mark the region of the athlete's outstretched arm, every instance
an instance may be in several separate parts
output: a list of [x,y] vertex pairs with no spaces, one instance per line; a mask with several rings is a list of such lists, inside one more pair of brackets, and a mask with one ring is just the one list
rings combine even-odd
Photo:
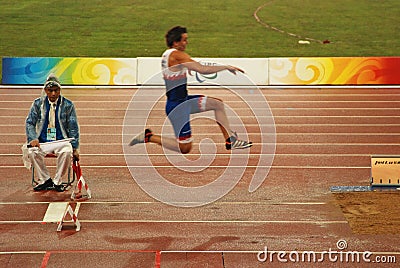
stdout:
[[176,51],[171,55],[172,57],[170,64],[170,66],[178,65],[182,65],[188,69],[190,71],[194,71],[203,74],[210,74],[218,72],[225,70],[227,70],[234,74],[239,71],[240,72],[244,73],[245,72],[241,69],[237,67],[228,65],[217,65],[215,66],[203,65],[196,61],[191,58],[187,53],[180,51]]
[[237,67],[228,65],[217,65],[213,66],[203,65],[198,62],[194,61],[190,62],[182,63],[187,69],[191,71],[195,71],[202,74],[210,74],[218,72],[225,70],[227,70],[234,74],[239,71],[240,72],[244,73],[245,72],[241,69]]

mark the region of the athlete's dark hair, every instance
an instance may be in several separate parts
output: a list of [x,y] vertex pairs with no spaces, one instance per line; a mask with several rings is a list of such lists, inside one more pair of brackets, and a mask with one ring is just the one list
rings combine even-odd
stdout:
[[169,30],[165,36],[167,45],[170,49],[172,47],[174,42],[178,42],[181,41],[182,35],[182,34],[187,33],[187,29],[184,27],[179,26],[175,26]]

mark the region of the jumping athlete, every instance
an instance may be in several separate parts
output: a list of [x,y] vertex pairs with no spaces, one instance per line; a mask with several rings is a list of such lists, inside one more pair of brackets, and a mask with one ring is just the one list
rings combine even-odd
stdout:
[[147,129],[133,138],[129,144],[131,146],[136,144],[149,142],[158,144],[166,148],[185,154],[190,152],[192,147],[192,136],[190,122],[190,114],[213,110],[215,114],[215,118],[220,128],[226,142],[226,150],[250,148],[252,146],[251,142],[239,140],[236,133],[230,129],[229,122],[225,110],[224,103],[219,99],[202,95],[188,95],[187,84],[187,73],[192,71],[204,74],[211,74],[226,70],[234,74],[244,71],[236,67],[228,65],[210,66],[205,66],[194,60],[185,52],[186,47],[188,43],[188,36],[186,28],[180,26],[176,26],[168,31],[165,37],[168,48],[162,55],[162,72],[165,83],[167,100],[166,105],[166,113],[173,127],[176,139],[163,137],[155,134],[149,129]]

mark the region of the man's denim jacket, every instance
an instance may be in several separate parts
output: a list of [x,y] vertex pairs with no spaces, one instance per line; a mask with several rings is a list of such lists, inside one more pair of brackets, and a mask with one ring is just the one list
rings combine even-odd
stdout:
[[[74,105],[73,102],[60,95],[60,104],[57,115],[63,138],[75,138],[71,142],[73,149],[79,149],[79,126]],[[32,140],[38,139],[42,130],[44,126],[44,119],[47,113],[45,102],[47,97],[42,97],[35,99],[32,105],[28,116],[26,119],[26,133],[28,145]]]

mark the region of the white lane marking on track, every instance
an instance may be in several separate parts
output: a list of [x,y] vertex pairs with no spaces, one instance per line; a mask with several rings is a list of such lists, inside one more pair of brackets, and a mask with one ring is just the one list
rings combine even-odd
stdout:
[[[159,252],[163,254],[174,253],[191,253],[214,254],[220,254],[224,253],[229,254],[256,254],[260,252],[259,250],[252,251],[250,250],[223,250],[219,251],[213,250],[208,251],[194,250],[162,250]],[[81,250],[78,249],[74,250],[62,250],[62,254],[72,253],[70,254],[83,252],[86,253],[109,253],[132,252],[147,252],[140,250]],[[6,251],[0,252],[0,255],[21,254],[44,254],[48,252],[60,252],[56,250],[54,251]],[[400,255],[400,252],[393,251],[391,252],[386,252],[376,251],[378,252],[371,251],[370,253],[374,255]],[[326,253],[326,251],[313,251],[314,253],[321,254]],[[295,251],[299,253],[308,252],[310,251]]]
[[[379,119],[384,118],[400,118],[400,115],[387,115],[375,116],[371,115],[371,116],[366,115],[354,116],[348,115],[350,116],[342,115],[343,116],[337,115],[329,115],[331,116],[323,115],[292,115],[294,116],[288,115],[278,115],[276,116],[258,116],[261,118],[308,118],[306,119],[315,118],[358,118],[356,119],[362,118],[366,118],[370,119],[377,118]],[[87,118],[92,119],[90,118],[99,119],[112,119],[114,120],[119,119],[123,119],[121,116],[121,118],[110,116],[79,116],[80,120],[82,118]],[[159,116],[153,116],[155,117],[151,117],[151,119],[165,119],[165,117]],[[249,116],[244,115],[239,117],[243,118],[254,118],[254,116]],[[20,118],[26,118],[26,116],[13,116],[13,119]],[[10,118],[10,116],[4,115],[0,115],[0,118]],[[135,116],[130,118],[141,118],[143,117],[139,117]],[[233,116],[228,116],[229,119]],[[0,133],[0,135],[4,135],[2,134]],[[258,134],[260,133],[256,133],[254,134]]]
[[349,223],[346,221],[322,221],[292,220],[294,221],[286,220],[281,221],[277,220],[186,220],[188,221],[182,220],[80,220],[81,222],[94,223],[111,223],[115,222],[120,223],[253,223],[258,224],[256,223],[263,224],[267,223],[278,224],[291,224],[295,223],[300,224],[347,224]]
[[[274,224],[315,224],[319,225],[326,224],[348,224],[348,221],[322,221],[300,220],[292,220],[294,221],[286,220],[281,221],[277,220],[148,220],[144,219],[138,220],[120,220],[116,219],[112,220],[81,220],[80,218],[79,222],[94,223],[176,223],[220,223],[240,223],[263,224],[269,223]],[[27,223],[40,223],[43,221],[31,221],[27,220],[25,221],[0,221],[0,224]]]
[[[267,154],[253,153],[249,156],[254,156],[254,157],[262,155],[270,156],[274,155],[275,156],[281,156],[304,157],[314,157],[312,156],[319,157],[370,157],[372,154],[334,154],[326,153],[328,154],[316,153],[317,154],[308,153],[302,154],[304,153],[292,154],[287,153]],[[85,154],[79,154],[82,156],[98,156],[102,157],[117,156],[143,156],[143,154],[138,154],[134,153],[130,154],[116,153],[100,153],[92,154],[89,153]],[[190,156],[217,156],[224,157],[222,156],[230,157],[230,153],[214,154],[209,154],[191,153]],[[176,154],[165,154],[149,153],[148,156],[156,157],[159,156],[181,156]],[[12,153],[8,154],[0,153],[0,156],[16,156],[20,157],[21,155],[19,152],[18,154]],[[247,157],[247,153],[242,155]]]
[[[246,168],[263,168],[286,169],[370,169],[370,166],[258,166],[260,165],[256,166],[247,165]],[[88,166],[80,166],[83,168],[127,168],[131,167],[142,168],[177,168],[174,166],[166,166],[162,165],[158,166],[107,166],[92,166],[86,165]],[[25,166],[0,166],[0,169],[7,168],[22,168],[26,169]],[[225,168],[228,166],[211,166],[208,168]],[[179,166],[182,168],[191,168],[196,167],[198,166]],[[235,168],[241,168],[244,166],[233,166],[233,165],[230,167]],[[57,167],[55,166],[49,166],[47,167],[53,168]]]
[[[240,88],[245,89],[249,88],[272,89],[350,89],[348,90],[355,89],[399,89],[400,85],[260,85],[256,86],[253,85],[249,86],[229,86],[235,88]],[[109,85],[103,86],[99,85],[89,86],[74,85],[72,86],[63,86],[63,90],[70,89],[74,90],[81,89],[105,89],[109,90],[120,89],[128,89],[134,91],[139,89],[137,88],[160,89],[165,89],[165,85],[145,85],[134,87],[130,85],[126,86],[122,85],[115,85],[111,86]],[[44,86],[24,85],[0,85],[0,89],[38,89],[42,89]],[[222,88],[218,84],[217,86],[207,85],[207,87],[201,87],[200,89],[208,88]],[[199,89],[199,87],[197,86],[190,86],[189,84],[188,89]],[[39,94],[35,94],[36,96]]]
[[[326,205],[329,203],[323,202],[272,202],[250,201],[219,201],[212,203],[215,205],[244,205],[242,204],[249,205],[292,205]],[[83,203],[84,205],[89,204],[140,204],[151,205],[155,204],[157,205],[161,205],[161,203],[157,201],[86,201]],[[0,205],[26,205],[37,204],[35,205],[44,204],[48,204],[52,202],[46,201],[26,202],[20,201],[22,202],[0,202]],[[79,202],[79,207],[83,204]]]
[[[399,146],[400,144],[394,143],[262,143],[265,144],[274,144],[282,146]],[[102,144],[102,147],[109,146],[122,146],[121,143],[109,143],[105,144]],[[23,144],[21,143],[9,143],[6,145],[11,146],[19,146]],[[88,146],[95,146],[100,144],[98,143],[86,143],[83,145]],[[260,145],[260,143],[257,143],[253,142],[253,145]],[[4,146],[5,145],[0,145],[0,146]]]
[[[400,135],[400,133],[395,132],[387,133],[360,133],[362,132],[356,133],[343,133],[345,132],[336,133],[332,132],[328,133],[303,133],[299,132],[293,133],[286,133],[282,132],[277,135],[280,136],[289,136],[293,135],[298,136],[304,135],[315,136],[383,136],[381,135],[388,136],[396,136]],[[119,133],[87,133],[87,132],[81,134],[81,138],[83,136],[121,136],[121,134]],[[0,133],[0,136],[6,136],[15,135],[26,136],[26,134],[22,133]],[[205,133],[199,133],[195,135],[198,136],[207,136],[207,137],[211,134]],[[253,133],[250,135],[262,135],[259,133]],[[4,146],[6,144],[0,144],[0,146]]]
[[[310,103],[360,103],[364,104],[369,103],[399,103],[400,100],[306,100],[267,100],[268,103],[299,103],[303,104]],[[89,100],[81,101],[76,100],[72,101],[76,104],[85,103],[95,103],[104,104],[104,100]],[[24,103],[31,104],[32,100],[26,100],[20,101],[0,101],[0,103]],[[245,103],[241,100],[235,101],[237,100],[224,100],[225,103]],[[107,103],[129,103],[129,101],[117,101],[107,100]],[[150,103],[154,103],[154,101],[136,101],[136,103],[144,103],[142,104]],[[261,103],[266,103],[261,101],[253,101],[252,104]],[[159,101],[160,104],[164,104],[166,101]]]
[[[314,124],[310,123],[306,124],[281,124],[277,123],[279,124],[274,124],[276,126],[336,126],[334,127],[343,126],[349,126],[353,127],[364,126],[400,126],[400,124],[328,124],[330,123],[324,124]],[[143,127],[143,125],[129,124],[131,125],[111,124],[80,124],[80,127]],[[21,125],[19,124],[2,124],[4,125],[0,125],[0,126],[7,127],[21,127]],[[199,127],[209,127],[209,124],[197,124],[194,126]],[[258,124],[246,124],[246,126],[254,127],[255,125],[256,127],[261,126]],[[158,124],[154,124],[151,126],[156,127],[163,127],[163,125]],[[273,124],[267,124],[263,124],[263,126],[273,126]],[[231,126],[235,126],[240,124],[236,124],[232,123]]]
[[[275,202],[247,201],[223,201],[221,202],[216,202],[212,204],[217,205],[222,205],[220,206],[229,205],[255,205],[276,206],[313,206],[330,205],[325,202],[279,202],[281,203]],[[112,205],[116,204],[123,205],[161,205],[161,203],[157,201],[85,201],[84,206],[89,204],[94,205]],[[0,205],[4,206],[7,205],[39,205],[48,204],[52,202],[36,201],[38,202],[0,202]],[[81,207],[81,203],[79,201],[79,208]],[[75,208],[76,214],[77,212]]]
[[[308,93],[300,94],[302,93],[286,94],[281,94],[270,92],[265,91],[263,95],[269,97],[302,97],[300,96],[307,97],[328,97],[332,96],[337,97],[343,97],[366,96],[375,96],[379,97],[390,96],[400,96],[400,94],[394,93],[375,94],[366,92],[367,93],[355,93],[357,94],[350,93],[344,94],[322,93],[318,94]],[[100,95],[96,94],[85,94],[83,92],[79,94],[66,94],[70,97],[128,97],[132,97],[133,94],[104,94],[104,93]],[[1,93],[0,91],[0,96],[16,96],[27,97],[31,98],[31,96],[38,96],[38,94],[29,94]],[[214,96],[222,96],[226,97],[226,95],[216,92]],[[149,94],[145,96],[153,97],[159,95]],[[246,96],[250,96],[253,94],[243,94]],[[199,89],[191,89],[194,91],[199,91]],[[314,89],[304,89],[311,91]],[[221,88],[221,91],[227,91],[225,90]]]
[[[165,254],[172,253],[195,253],[214,254],[220,254],[224,253],[231,254],[256,254],[260,252],[261,251],[256,251],[246,250],[242,251],[238,250],[215,251],[216,250],[204,251],[195,251],[197,250],[191,251],[182,251],[176,250],[178,251],[170,250],[161,250],[160,252]],[[391,254],[396,255],[400,255],[400,252],[369,252],[375,255],[386,255]],[[328,252],[324,251],[311,251],[313,252],[319,254],[325,254]],[[297,253],[309,253],[310,251],[298,251],[296,250]],[[274,252],[278,252],[276,249]]]
[[46,251],[2,251],[4,252],[0,252],[0,255],[19,254],[45,254],[48,252]]
[[[270,109],[274,111],[277,110],[291,111],[290,110],[300,111],[305,110],[307,111],[312,110],[339,110],[341,111],[346,110],[353,111],[357,110],[364,111],[364,110],[371,111],[376,111],[380,110],[382,111],[393,110],[395,111],[400,110],[400,107],[389,107],[391,108],[383,107],[359,107],[355,108],[349,107],[295,107],[297,108],[289,107],[279,107]],[[108,111],[126,111],[126,109],[104,108],[77,108],[77,110],[82,111],[103,111],[101,112]],[[17,111],[22,111],[26,112],[28,108],[4,108],[0,107],[0,110],[9,110],[14,112]],[[244,110],[248,112],[249,108],[241,108],[237,107],[239,108],[235,108],[235,111],[239,111]],[[164,112],[164,109],[153,109],[152,111],[156,112],[157,111]],[[148,111],[148,109],[136,109],[139,111]],[[251,108],[254,110],[261,109],[259,108]]]

